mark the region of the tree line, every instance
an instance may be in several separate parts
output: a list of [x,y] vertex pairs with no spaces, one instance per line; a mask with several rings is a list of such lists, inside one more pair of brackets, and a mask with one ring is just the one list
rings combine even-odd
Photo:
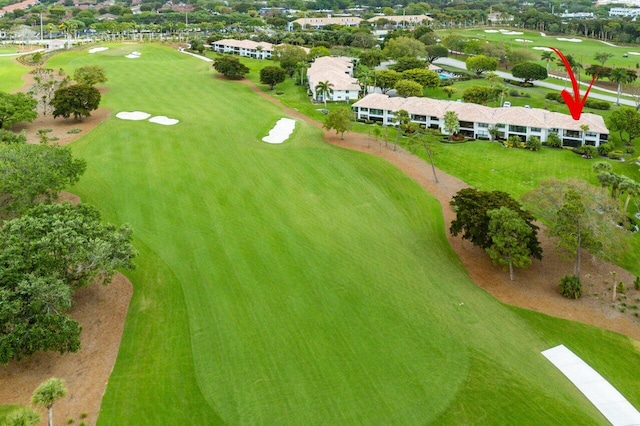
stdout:
[[[115,226],[103,222],[97,209],[87,204],[57,203],[58,192],[78,181],[86,169],[86,161],[73,157],[69,148],[47,143],[28,144],[24,134],[16,134],[8,130],[19,121],[31,121],[37,117],[37,101],[29,94],[19,93],[15,95],[0,93],[0,121],[4,129],[0,129],[0,364],[22,359],[39,351],[75,352],[79,349],[81,326],[66,313],[72,307],[74,291],[95,282],[108,284],[117,270],[132,268],[136,252],[131,243],[132,231],[128,225]],[[99,93],[92,85],[106,80],[103,70],[90,67],[76,70],[74,77],[79,84],[59,87],[41,112],[47,114],[50,102],[53,115],[84,117],[95,107],[88,105],[82,92]],[[53,87],[52,81],[60,81],[52,79],[36,81],[36,86]],[[44,72],[40,75],[52,76],[53,72]]]

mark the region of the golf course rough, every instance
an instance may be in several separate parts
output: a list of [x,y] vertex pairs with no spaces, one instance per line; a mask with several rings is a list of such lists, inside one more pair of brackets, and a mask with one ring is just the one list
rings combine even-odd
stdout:
[[[632,379],[640,374],[640,359],[627,337],[505,306],[474,285],[446,240],[440,204],[401,172],[379,159],[326,145],[319,129],[299,121],[289,141],[276,149],[259,141],[284,112],[252,93],[246,85],[214,78],[209,64],[159,45],[115,45],[97,55],[71,51],[52,58],[50,67],[68,69],[94,62],[105,67],[109,80],[103,105],[113,111],[138,111],[181,118],[180,126],[158,126],[146,121],[132,122],[111,118],[71,146],[75,154],[87,160],[88,170],[74,191],[101,210],[108,221],[133,225],[139,268],[128,274],[135,288],[118,358],[103,400],[99,424],[515,424],[525,419],[535,424],[605,424],[605,420],[539,352],[561,342],[586,359],[638,406],[640,394]],[[126,49],[142,53],[136,61],[125,59]]]

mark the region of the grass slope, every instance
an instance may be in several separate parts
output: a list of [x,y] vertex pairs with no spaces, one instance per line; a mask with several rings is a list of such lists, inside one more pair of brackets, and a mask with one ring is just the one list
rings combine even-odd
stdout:
[[5,92],[12,92],[22,87],[24,83],[22,75],[28,72],[28,68],[16,62],[14,57],[0,57],[0,91]]
[[[73,146],[74,152],[88,160],[89,170],[75,190],[87,201],[98,206],[110,222],[130,222],[135,230],[139,269],[130,274],[135,290],[116,366],[108,384],[99,424],[148,423],[174,424],[261,423],[265,424],[456,423],[543,423],[605,424],[604,419],[564,377],[539,354],[558,340],[577,352],[593,354],[589,360],[596,369],[611,367],[605,376],[639,406],[640,394],[633,383],[640,370],[640,356],[625,337],[503,306],[472,283],[444,237],[444,226],[439,204],[402,173],[378,159],[325,145],[318,129],[299,122],[291,140],[277,147],[259,141],[283,113],[276,107],[252,94],[244,85],[213,78],[210,65],[161,47],[146,45],[115,45],[103,55],[69,53],[53,58],[52,68],[98,63],[107,69],[110,89],[103,103],[114,111],[139,110],[180,119],[180,124],[172,127],[110,119]],[[591,349],[602,345],[615,349],[615,359]],[[139,60],[124,59],[128,49],[143,52]]]

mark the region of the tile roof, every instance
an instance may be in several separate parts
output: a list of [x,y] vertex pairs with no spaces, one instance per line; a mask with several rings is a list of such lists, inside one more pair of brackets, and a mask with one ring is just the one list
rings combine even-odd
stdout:
[[292,21],[302,26],[316,26],[333,25],[331,24],[340,25],[358,25],[364,19],[357,17],[328,17],[324,18],[300,18]]
[[360,91],[360,86],[358,80],[352,77],[353,65],[351,58],[343,57],[336,57],[327,56],[316,58],[307,71],[307,77],[313,86],[321,81],[328,81],[333,84],[333,90],[339,90]]
[[406,98],[396,97],[392,98],[386,95],[375,93],[367,95],[352,106],[395,111],[404,109],[413,114],[443,117],[446,111],[454,111],[458,114],[459,120],[494,124],[503,124],[523,126],[527,127],[552,128],[580,131],[580,125],[588,125],[590,131],[605,134],[610,134],[603,119],[599,114],[583,113],[579,121],[574,120],[570,115],[533,108],[516,107],[500,108],[495,108],[469,103],[464,103],[420,97],[412,97]]
[[257,42],[250,40],[222,39],[224,40],[219,40],[213,43],[215,45],[220,45],[233,47],[237,47],[247,49],[255,49],[259,46],[266,51],[272,51],[274,46],[273,44],[266,42]]
[[366,21],[370,22],[374,22],[382,19],[386,19],[386,20],[398,23],[403,22],[410,22],[408,23],[417,22],[422,22],[426,20],[429,21],[433,21],[433,18],[426,15],[395,15],[391,16],[378,16],[371,18]]

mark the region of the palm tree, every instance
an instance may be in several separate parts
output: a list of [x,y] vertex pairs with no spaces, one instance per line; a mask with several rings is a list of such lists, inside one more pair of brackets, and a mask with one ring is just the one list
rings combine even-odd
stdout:
[[549,63],[552,61],[553,57],[553,51],[544,51],[541,55],[541,60],[545,60],[546,62],[546,66],[547,74],[549,71]]
[[400,133],[404,133],[404,131],[407,126],[411,121],[411,118],[409,114],[406,110],[402,109],[395,113],[395,117],[396,121],[395,123],[399,127],[397,128],[396,137],[393,150],[396,151],[398,141]]
[[41,418],[35,411],[28,407],[21,407],[23,408],[14,411],[7,415],[5,419],[5,424],[8,426],[33,426],[40,422]]
[[622,84],[626,84],[632,81],[632,77],[626,69],[622,68],[616,68],[611,71],[609,76],[609,80],[613,82],[618,84],[617,99],[616,104],[619,105],[620,103],[621,90]]
[[296,69],[298,73],[300,80],[300,85],[303,86],[306,72],[308,65],[308,63],[304,61],[301,61],[296,63]]
[[624,205],[623,211],[627,213],[629,202],[632,196],[636,196],[640,195],[640,183],[636,182],[636,181],[625,176],[623,176],[620,184],[619,189],[621,193],[626,193],[627,196]]
[[48,425],[53,426],[53,412],[52,407],[55,401],[67,394],[66,386],[63,380],[52,377],[41,384],[34,392],[32,396],[32,403],[37,404],[35,405],[46,407],[48,412]]
[[327,111],[327,97],[333,93],[333,84],[328,81],[323,81],[325,82],[320,81],[315,87],[316,92],[316,96],[321,93],[324,103],[325,111]]

